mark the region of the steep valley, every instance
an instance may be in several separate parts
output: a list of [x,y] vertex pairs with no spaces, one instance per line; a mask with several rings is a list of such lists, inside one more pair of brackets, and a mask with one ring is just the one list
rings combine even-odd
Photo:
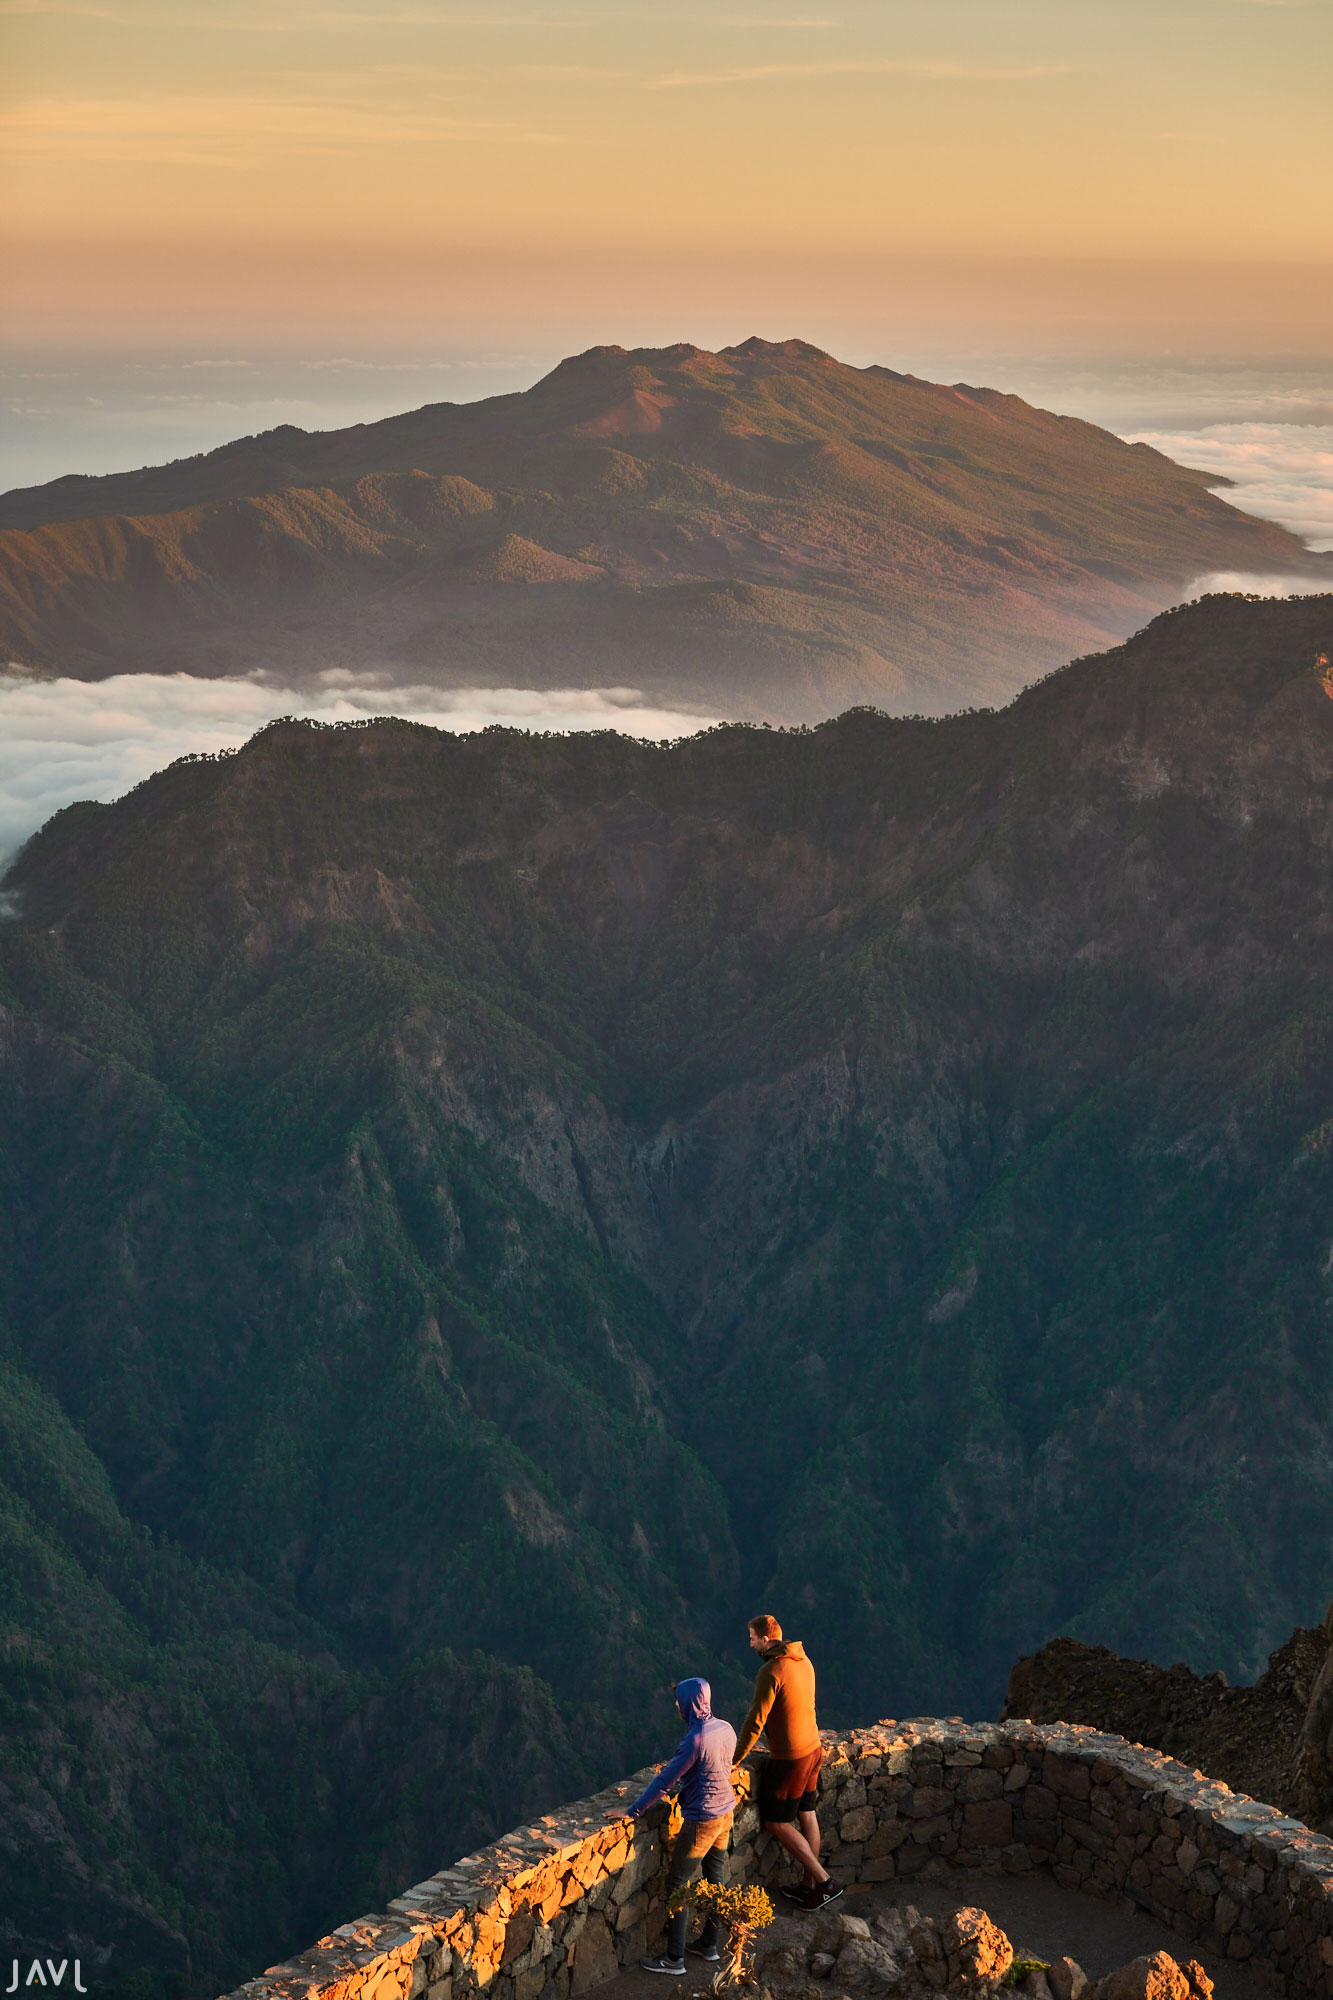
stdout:
[[800,1631],[819,1667],[824,1720],[998,1709],[1009,1662],[1059,1633],[1244,1679],[1329,1597],[1333,1445],[1329,1222],[1333,1182],[1333,597],[1272,602],[1210,597],[1044,679],[1003,711],[910,721],[859,709],[815,728],[718,727],[683,743],[275,723],[233,756],[182,760],[114,804],[70,806],[23,850],[4,885],[18,914],[0,926],[0,1715],[0,1864],[21,1938],[51,1939],[78,1901],[127,1993],[214,1989],[553,1800],[662,1750],[674,1677],[703,1667],[733,1709],[745,1690],[744,1617],[768,1605]]

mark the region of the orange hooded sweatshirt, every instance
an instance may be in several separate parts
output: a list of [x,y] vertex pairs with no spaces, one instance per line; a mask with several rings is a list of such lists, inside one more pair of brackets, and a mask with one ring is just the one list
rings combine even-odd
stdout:
[[805,1757],[821,1747],[815,1708],[815,1674],[800,1641],[779,1641],[766,1651],[756,1680],[754,1698],[740,1730],[734,1760],[737,1764],[746,1756],[766,1729],[770,1755],[783,1760]]

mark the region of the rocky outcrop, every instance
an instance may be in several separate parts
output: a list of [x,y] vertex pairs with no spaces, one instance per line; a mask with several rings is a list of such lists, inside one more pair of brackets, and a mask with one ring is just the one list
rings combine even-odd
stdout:
[[1333,1654],[1328,1650],[1333,1609],[1320,1627],[1298,1628],[1270,1657],[1267,1669],[1252,1685],[1229,1686],[1222,1673],[1197,1675],[1181,1662],[1166,1668],[1063,1637],[1016,1663],[1011,1670],[1003,1716],[1024,1715],[1038,1721],[1072,1720],[1146,1743],[1299,1814],[1311,1824],[1325,1829],[1333,1813],[1333,1768],[1330,1763],[1330,1734],[1333,1730]]
[[879,1911],[869,1920],[841,1912],[823,1920],[805,1945],[788,1943],[761,1957],[757,1969],[761,1993],[811,2000],[821,1991],[807,1982],[820,1981],[831,1994],[895,1996],[895,2000],[932,2000],[939,1994],[954,2000],[993,2000],[1003,1989],[1031,2000],[1212,2000],[1213,1982],[1197,1960],[1178,1961],[1165,1950],[1139,1957],[1092,1984],[1076,1961],[1066,1956],[1053,1963],[1017,1959],[1009,1938],[981,1907],[960,1907],[941,1924],[907,1904]]
[[1014,1953],[1008,1939],[981,1908],[958,1909],[942,1927],[909,1904],[880,1911],[868,1920],[841,1910],[824,1917],[802,1943],[788,1943],[759,1957],[756,1972],[764,1987],[776,1991],[803,1986],[811,1979],[826,1981],[834,1993],[920,1995],[922,2000],[935,1993],[966,1995],[995,1991],[1013,1964]]
[[1196,1961],[1191,1960],[1182,1965],[1163,1950],[1139,1958],[1109,1974],[1091,1988],[1091,2000],[1211,2000],[1214,1985]]

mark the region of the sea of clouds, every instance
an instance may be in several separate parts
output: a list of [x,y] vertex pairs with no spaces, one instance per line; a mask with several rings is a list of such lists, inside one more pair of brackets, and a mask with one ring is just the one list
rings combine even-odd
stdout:
[[302,691],[273,685],[256,677],[208,679],[184,675],[117,675],[99,682],[0,675],[0,868],[55,811],[75,800],[111,801],[185,753],[237,749],[269,722],[285,714],[327,722],[349,722],[389,714],[460,732],[505,725],[536,731],[607,729],[656,740],[676,738],[709,726],[713,717],[653,708],[632,688],[534,690],[510,688],[446,690],[386,685],[382,677],[331,670]]
[[1313,550],[1333,550],[1333,425],[1247,422],[1210,424],[1197,431],[1145,430],[1130,434],[1130,442],[1144,442],[1178,462],[1219,475],[1218,494],[1240,510],[1277,522],[1305,539]]

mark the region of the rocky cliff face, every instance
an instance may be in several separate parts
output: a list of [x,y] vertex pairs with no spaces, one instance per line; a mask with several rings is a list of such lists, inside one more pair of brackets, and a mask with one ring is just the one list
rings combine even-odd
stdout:
[[[861,712],[809,732],[724,728],[668,750],[613,738],[450,737],[395,722],[337,731],[276,724],[234,757],[178,764],[113,807],[71,807],[24,852],[9,881],[22,914],[0,931],[3,1328],[9,1365],[53,1415],[10,1509],[85,1603],[76,1671],[97,1674],[109,1620],[165,1671],[182,1639],[57,1494],[68,1429],[129,1529],[195,1567],[194,1645],[261,1628],[289,1671],[370,1675],[391,1709],[421,1659],[484,1648],[495,1676],[535,1669],[561,1725],[626,1764],[658,1742],[671,1677],[708,1665],[723,1706],[744,1689],[743,1618],[766,1601],[800,1629],[819,1665],[825,1714],[996,1706],[1006,1663],[1058,1629],[1244,1677],[1326,1593],[1330,1436],[1328,1203],[1333,710],[1324,684],[1333,604],[1207,600],[1044,682],[1003,713],[914,723]],[[10,1662],[67,1658],[15,1556]],[[200,1780],[215,1824],[234,1808],[224,1768]],[[258,1753],[238,1723],[231,1770]]]
[[1329,1656],[1329,1634],[1323,1625],[1297,1629],[1272,1654],[1263,1673],[1253,1683],[1231,1686],[1219,1671],[1198,1675],[1180,1660],[1168,1666],[1120,1657],[1107,1648],[1058,1638],[1012,1667],[1003,1714],[1007,1718],[1022,1716],[1040,1723],[1066,1719],[1115,1733],[1158,1750],[1230,1784],[1234,1790],[1283,1808],[1326,1833],[1333,1810],[1333,1790],[1312,1785],[1302,1745],[1312,1697]]

